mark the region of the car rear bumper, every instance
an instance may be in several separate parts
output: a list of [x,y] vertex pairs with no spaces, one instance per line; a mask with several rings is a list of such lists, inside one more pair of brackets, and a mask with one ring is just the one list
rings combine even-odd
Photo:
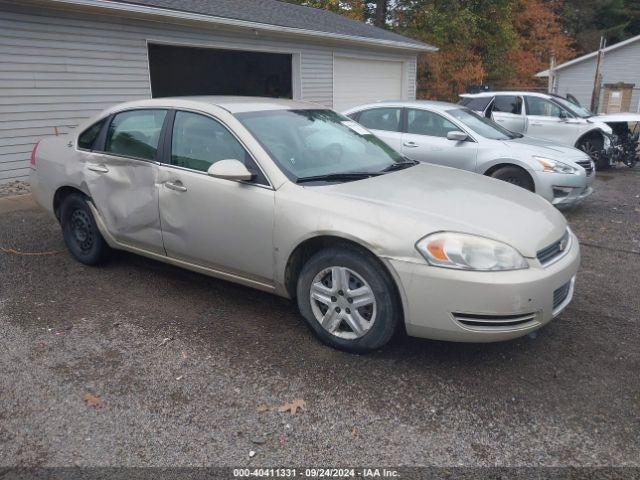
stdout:
[[445,269],[417,263],[389,260],[390,264],[399,280],[403,294],[406,331],[409,335],[442,340],[468,342],[491,342],[516,338],[542,327],[558,315],[571,301],[580,260],[579,242],[574,238],[569,251],[557,261],[543,268],[537,260],[529,259],[530,269],[504,272],[476,272]]

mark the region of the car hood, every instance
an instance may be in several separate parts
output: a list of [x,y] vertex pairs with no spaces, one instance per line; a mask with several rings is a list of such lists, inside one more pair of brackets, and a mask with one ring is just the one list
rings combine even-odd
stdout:
[[[325,195],[342,198],[340,203],[344,211],[357,212],[360,219],[370,219],[379,231],[386,230],[390,235],[410,237],[411,249],[414,242],[426,235],[438,231],[454,231],[475,234],[504,242],[516,248],[522,255],[532,258],[536,256],[537,251],[560,239],[566,230],[566,222],[563,216],[549,203],[541,197],[525,190],[502,181],[457,169],[427,164],[420,164],[407,169],[363,180],[336,184],[320,188]],[[345,200],[354,204],[344,205]]]
[[529,136],[524,136],[521,138],[517,138],[509,140],[503,141],[506,146],[512,148],[516,145],[524,150],[529,150],[530,154],[562,161],[570,160],[575,161],[589,160],[588,155],[576,148],[569,146],[563,146],[548,140]]
[[599,122],[607,123],[630,122],[640,122],[640,114],[635,113],[620,113],[616,114],[605,114],[591,117],[592,120]]

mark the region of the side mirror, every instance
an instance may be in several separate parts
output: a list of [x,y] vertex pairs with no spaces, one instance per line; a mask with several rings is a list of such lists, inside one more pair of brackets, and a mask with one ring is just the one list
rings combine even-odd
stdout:
[[224,179],[237,181],[250,180],[253,178],[253,174],[247,169],[243,163],[235,159],[227,159],[216,162],[210,166],[207,172],[209,176]]
[[559,118],[565,120],[569,117],[568,116],[567,113],[563,110],[561,110],[559,114]]
[[465,141],[469,138],[467,134],[461,131],[449,131],[447,134],[447,139],[450,140],[460,142]]

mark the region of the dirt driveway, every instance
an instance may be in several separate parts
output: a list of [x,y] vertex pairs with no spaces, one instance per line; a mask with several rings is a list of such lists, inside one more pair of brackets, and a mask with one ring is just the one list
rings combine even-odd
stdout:
[[[561,317],[533,336],[505,343],[484,345],[453,344],[402,337],[382,351],[366,356],[347,355],[320,345],[307,331],[292,302],[121,252],[101,269],[82,266],[64,252],[58,225],[40,211],[29,205],[0,212],[0,247],[45,255],[0,254],[0,457],[2,465],[145,465],[168,466],[221,465],[233,466],[300,465],[640,465],[640,171],[620,170],[599,174],[596,193],[567,217],[583,244],[583,261],[574,302]],[[306,402],[305,410],[280,412],[277,408],[298,399]]]

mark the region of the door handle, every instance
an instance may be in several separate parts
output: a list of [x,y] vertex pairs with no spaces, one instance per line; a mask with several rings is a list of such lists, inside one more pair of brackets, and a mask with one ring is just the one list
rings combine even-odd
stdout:
[[542,126],[543,124],[539,122],[530,122],[530,125],[535,126]]
[[187,188],[178,180],[174,182],[165,182],[164,185],[169,189],[180,192],[186,192]]
[[403,146],[410,148],[415,148],[419,146],[419,145],[414,142],[410,141],[409,142],[405,142],[404,141]]
[[110,171],[107,167],[103,165],[89,164],[88,166],[87,164],[87,169],[95,172],[102,173],[107,173]]
[[496,119],[496,121],[500,123],[504,123],[506,121],[503,119]]

